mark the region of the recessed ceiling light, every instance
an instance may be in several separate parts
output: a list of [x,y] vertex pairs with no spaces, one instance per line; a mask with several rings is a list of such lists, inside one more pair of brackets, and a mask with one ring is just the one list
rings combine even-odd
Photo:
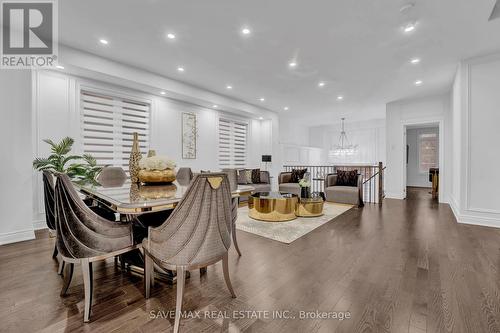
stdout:
[[57,65],[56,68],[59,69],[63,70],[64,68],[65,67],[61,65]]
[[248,35],[252,32],[251,31],[248,27],[246,27],[241,30],[242,34],[247,35]]
[[257,119],[262,120],[264,119],[264,118],[262,116]]
[[234,88],[230,85],[228,85],[227,84],[226,89],[230,90]]
[[403,27],[403,31],[406,33],[408,33],[413,32],[416,28],[416,23],[408,23],[407,25]]
[[176,35],[172,33],[168,33],[167,36],[168,39],[172,39],[172,40],[176,38]]
[[161,91],[160,93],[161,95],[165,95],[167,93],[165,91]]
[[410,60],[411,64],[416,64],[420,63],[421,60],[418,58],[414,58]]
[[100,39],[99,42],[104,45],[108,45],[110,43],[105,39]]
[[283,109],[283,110],[288,111],[289,109],[289,107],[285,106]]
[[345,98],[341,95],[339,95],[338,97],[337,95],[337,100],[339,100],[339,101],[344,99]]
[[212,104],[212,108],[218,108],[218,105],[214,104],[213,106]]
[[293,68],[297,66],[297,62],[296,61],[292,61],[288,63],[289,67]]
[[423,81],[421,80],[417,80],[413,83],[417,86],[419,86],[423,84]]
[[318,83],[319,88],[320,87],[324,87],[325,86],[325,82],[322,82],[322,81]]
[[185,71],[184,67],[180,66],[176,69],[180,72],[184,72]]
[[265,98],[262,97],[258,99],[261,101],[262,102],[266,101],[265,100]]

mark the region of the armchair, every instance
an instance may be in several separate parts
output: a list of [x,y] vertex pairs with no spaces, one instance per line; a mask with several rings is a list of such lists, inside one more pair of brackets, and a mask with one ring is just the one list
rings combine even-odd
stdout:
[[[300,197],[301,193],[301,189],[299,185],[299,183],[291,182],[291,180],[292,172],[281,172],[278,177],[279,191],[288,193],[295,194]],[[310,177],[309,171],[304,174],[304,178],[309,179]]]
[[363,201],[363,193],[362,189],[363,185],[363,181],[362,177],[358,173],[357,182],[357,186],[341,186],[337,185],[337,174],[328,174],[325,179],[325,183],[324,188],[326,201],[348,204],[356,205],[360,207],[364,206]]

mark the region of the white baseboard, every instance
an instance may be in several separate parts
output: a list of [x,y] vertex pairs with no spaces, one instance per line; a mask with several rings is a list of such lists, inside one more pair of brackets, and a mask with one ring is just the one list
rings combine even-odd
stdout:
[[476,214],[470,212],[464,213],[460,212],[458,205],[453,197],[450,197],[450,206],[455,217],[458,223],[474,225],[490,227],[500,228],[500,216],[498,217],[491,216],[487,216]]
[[25,229],[27,230],[23,230],[11,232],[0,234],[0,245],[2,245],[12,243],[29,240],[35,239],[35,234],[33,229]]

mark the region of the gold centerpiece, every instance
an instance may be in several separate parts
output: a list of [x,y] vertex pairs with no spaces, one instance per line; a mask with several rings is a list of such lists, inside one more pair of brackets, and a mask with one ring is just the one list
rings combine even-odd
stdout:
[[139,181],[143,183],[170,183],[176,180],[176,175],[174,169],[176,165],[173,161],[164,156],[150,156],[140,160],[139,164],[140,168],[138,175]]

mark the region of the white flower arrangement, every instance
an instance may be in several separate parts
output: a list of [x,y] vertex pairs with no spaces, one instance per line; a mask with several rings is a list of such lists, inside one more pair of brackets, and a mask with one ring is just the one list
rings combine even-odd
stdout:
[[310,182],[305,178],[301,179],[299,182],[299,186],[302,187],[310,187]]
[[139,166],[141,169],[150,170],[164,170],[169,169],[173,170],[176,166],[175,162],[167,157],[165,156],[151,156],[153,157],[148,157],[142,158],[139,162]]

